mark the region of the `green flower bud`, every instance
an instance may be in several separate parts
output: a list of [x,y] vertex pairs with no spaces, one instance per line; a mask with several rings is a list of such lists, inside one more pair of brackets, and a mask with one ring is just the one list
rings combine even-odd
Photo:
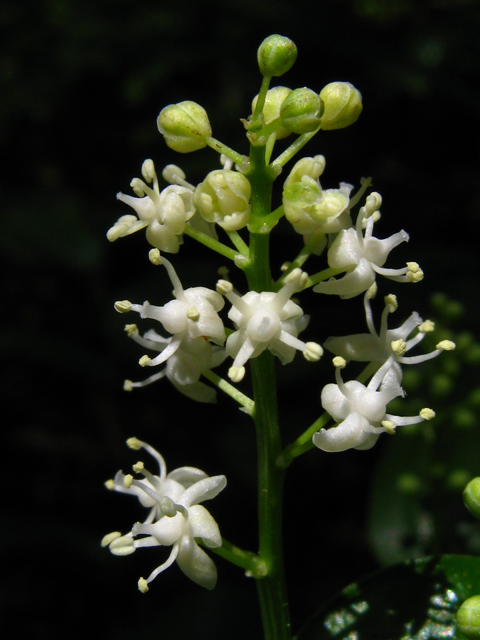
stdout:
[[322,130],[330,130],[344,128],[354,123],[358,118],[362,110],[362,100],[361,93],[351,84],[347,82],[334,82],[325,86],[320,93],[320,98],[324,105],[324,111],[321,120],[321,126]]
[[[268,90],[266,96],[263,110],[264,126],[266,126],[276,119],[280,117],[280,109],[286,97],[293,91],[287,87],[279,86]],[[276,130],[276,140],[282,139],[291,134],[291,131],[281,127]],[[252,113],[254,113],[258,98],[258,94],[252,102]]]
[[458,628],[462,635],[469,640],[478,640],[480,637],[480,595],[476,595],[466,600],[460,607],[457,613],[457,620]]
[[275,34],[268,37],[263,41],[258,50],[257,57],[259,68],[262,75],[267,77],[280,76],[287,72],[293,65],[297,57],[297,49],[295,44],[289,38]]
[[195,190],[194,199],[195,206],[205,220],[210,223],[216,223],[228,231],[238,230],[248,225],[250,214],[250,208],[251,184],[243,174],[232,170],[225,169],[223,170],[216,170],[209,173],[203,183],[199,184]]
[[177,104],[168,105],[160,113],[157,119],[157,125],[160,132],[164,137],[168,147],[180,153],[187,153],[203,148],[207,145],[206,139],[212,135],[212,132],[207,113],[204,108],[192,101],[184,101]]
[[321,120],[321,106],[320,97],[313,91],[307,87],[293,90],[284,101],[281,108],[280,115],[283,126],[287,129],[298,134],[308,133],[316,130],[320,124]]
[[476,477],[468,483],[463,492],[463,497],[464,503],[467,508],[472,514],[475,518],[480,519],[480,477]]

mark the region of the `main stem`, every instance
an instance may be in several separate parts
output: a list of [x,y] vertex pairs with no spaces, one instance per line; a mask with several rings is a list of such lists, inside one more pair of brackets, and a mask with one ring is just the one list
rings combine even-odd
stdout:
[[[285,580],[282,538],[282,513],[284,470],[277,467],[276,462],[282,451],[278,417],[274,360],[272,355],[267,349],[258,357],[250,360],[255,406],[253,415],[256,428],[258,456],[259,555],[266,565],[267,575],[257,580],[257,584],[264,630],[265,640],[291,640],[290,622]],[[251,148],[250,159],[252,170],[249,176],[252,187],[252,218],[263,218],[271,212],[272,179],[266,170],[264,147]],[[249,266],[245,269],[250,289],[259,292],[272,290],[269,254],[269,234],[250,233]]]

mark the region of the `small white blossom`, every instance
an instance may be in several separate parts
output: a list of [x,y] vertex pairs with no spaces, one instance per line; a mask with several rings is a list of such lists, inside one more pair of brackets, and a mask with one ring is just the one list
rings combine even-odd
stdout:
[[[183,394],[192,399],[202,402],[216,402],[216,391],[198,380],[202,372],[220,365],[227,356],[226,351],[221,346],[213,345],[202,337],[192,338],[186,337],[175,353],[168,358],[165,368],[159,372],[140,382],[125,381],[124,388],[129,391],[135,388],[143,387],[156,381],[166,376],[175,387]],[[142,337],[138,333],[137,325],[127,325],[126,330],[128,334],[134,341],[148,349],[160,352],[164,351],[172,341],[172,337],[166,339],[152,330],[147,331]]]
[[[209,477],[200,470],[189,467],[180,468],[167,475],[164,461],[158,452],[145,443],[133,438],[128,441],[133,449],[144,448],[159,462],[160,476],[155,476],[146,471],[142,462],[134,464],[134,470],[143,474],[146,479],[137,481],[130,476],[125,476],[120,472],[106,485],[111,489],[137,495],[144,506],[150,507],[149,515],[143,523],[136,523],[130,533],[123,536],[118,532],[109,533],[102,541],[102,546],[107,546],[114,555],[124,556],[132,553],[139,548],[157,546],[172,546],[171,552],[167,560],[153,571],[147,579],[140,578],[138,585],[142,592],[148,591],[148,584],[176,560],[182,571],[196,583],[209,589],[213,589],[217,579],[216,567],[207,554],[197,544],[194,538],[200,538],[207,547],[214,548],[223,545],[217,523],[210,514],[200,503],[213,498],[226,487],[226,479],[224,475]],[[130,487],[122,490],[119,485],[121,480]],[[136,540],[136,536],[147,536]]]
[[227,353],[235,359],[229,373],[230,378],[237,382],[241,380],[245,373],[244,365],[251,358],[257,357],[267,348],[285,364],[292,361],[296,350],[302,351],[306,359],[313,361],[318,360],[324,351],[317,343],[305,343],[297,338],[298,333],[306,327],[308,320],[300,306],[296,304],[290,299],[294,292],[301,290],[305,284],[307,275],[299,269],[295,269],[285,279],[285,285],[276,293],[251,291],[241,297],[234,292],[231,283],[221,280],[217,285],[217,289],[233,304],[227,316],[235,323],[237,330],[228,337],[226,344]]
[[399,269],[387,269],[383,267],[391,251],[400,244],[409,240],[408,234],[403,230],[385,239],[379,239],[373,236],[373,227],[375,220],[379,218],[378,210],[381,204],[381,196],[377,193],[372,193],[367,199],[365,206],[360,209],[355,228],[341,230],[328,251],[328,263],[330,268],[348,271],[345,275],[337,280],[333,278],[328,281],[317,284],[313,290],[320,293],[338,295],[342,298],[351,298],[364,292],[374,283],[377,273],[396,281],[405,282],[419,282],[423,277],[423,273],[416,262],[407,263],[406,267]]
[[[138,217],[131,215],[122,216],[107,233],[107,237],[111,242],[121,237],[129,235],[147,226],[146,234],[147,240],[151,245],[169,253],[177,253],[182,240],[182,236],[186,222],[194,216],[195,210],[193,203],[193,187],[189,186],[170,185],[160,192],[158,181],[153,162],[150,158],[142,164],[142,174],[145,181],[138,178],[132,180],[131,185],[137,197],[130,196],[119,192],[117,198],[132,207],[135,211]],[[153,188],[145,184],[153,182]]]
[[[418,364],[436,357],[446,349],[444,343],[439,343],[435,351],[426,354],[415,356],[405,356],[404,354],[421,342],[427,333],[435,328],[431,321],[424,322],[417,312],[413,312],[407,320],[396,329],[388,329],[387,323],[388,315],[397,309],[396,297],[392,294],[385,297],[385,306],[382,316],[379,334],[375,329],[368,291],[364,298],[366,318],[369,333],[363,334],[356,334],[343,337],[329,337],[324,344],[325,348],[338,356],[342,356],[347,361],[373,362],[381,364],[391,357],[393,358],[391,371],[395,374],[399,383],[402,379],[402,364]],[[418,327],[418,331],[414,337],[408,340],[408,336]],[[448,341],[447,348],[454,348],[455,344]]]
[[152,359],[145,355],[140,361],[141,366],[155,366],[167,361],[180,347],[185,341],[189,342],[199,337],[208,339],[218,345],[223,345],[225,338],[225,332],[223,323],[217,312],[224,307],[224,300],[219,293],[204,287],[195,287],[184,290],[178,277],[171,263],[163,257],[159,261],[166,268],[174,289],[175,299],[162,306],[155,306],[146,301],[141,305],[123,301],[115,303],[115,309],[120,312],[135,311],[139,313],[142,318],[149,318],[159,321],[168,333],[172,334],[172,338],[159,355]]
[[418,416],[408,417],[395,416],[386,412],[387,404],[394,398],[405,395],[395,376],[388,375],[394,359],[390,357],[375,374],[367,386],[355,380],[344,383],[340,373],[340,368],[345,365],[345,359],[338,357],[333,360],[336,367],[336,384],[329,384],[324,387],[321,394],[321,402],[323,407],[339,424],[327,430],[323,428],[312,437],[314,445],[327,452],[343,451],[352,448],[363,450],[373,447],[381,433],[386,432],[392,434],[397,426],[417,423],[434,417],[434,412],[429,409],[423,409]]

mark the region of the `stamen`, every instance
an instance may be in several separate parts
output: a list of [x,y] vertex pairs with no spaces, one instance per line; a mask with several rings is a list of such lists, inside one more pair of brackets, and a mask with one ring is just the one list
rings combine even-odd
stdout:
[[122,300],[124,301],[118,301],[114,303],[114,307],[116,311],[120,313],[124,313],[129,312],[132,308],[132,304],[131,302],[127,300]]

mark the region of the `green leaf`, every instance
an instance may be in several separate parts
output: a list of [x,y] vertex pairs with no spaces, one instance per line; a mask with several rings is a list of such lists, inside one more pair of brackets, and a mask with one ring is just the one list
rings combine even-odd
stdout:
[[294,640],[325,640],[333,638],[337,640],[424,640],[436,638],[464,639],[457,629],[456,612],[464,600],[480,593],[480,558],[455,555],[438,556],[408,561],[379,571],[348,586],[339,594],[320,608],[301,630]]

